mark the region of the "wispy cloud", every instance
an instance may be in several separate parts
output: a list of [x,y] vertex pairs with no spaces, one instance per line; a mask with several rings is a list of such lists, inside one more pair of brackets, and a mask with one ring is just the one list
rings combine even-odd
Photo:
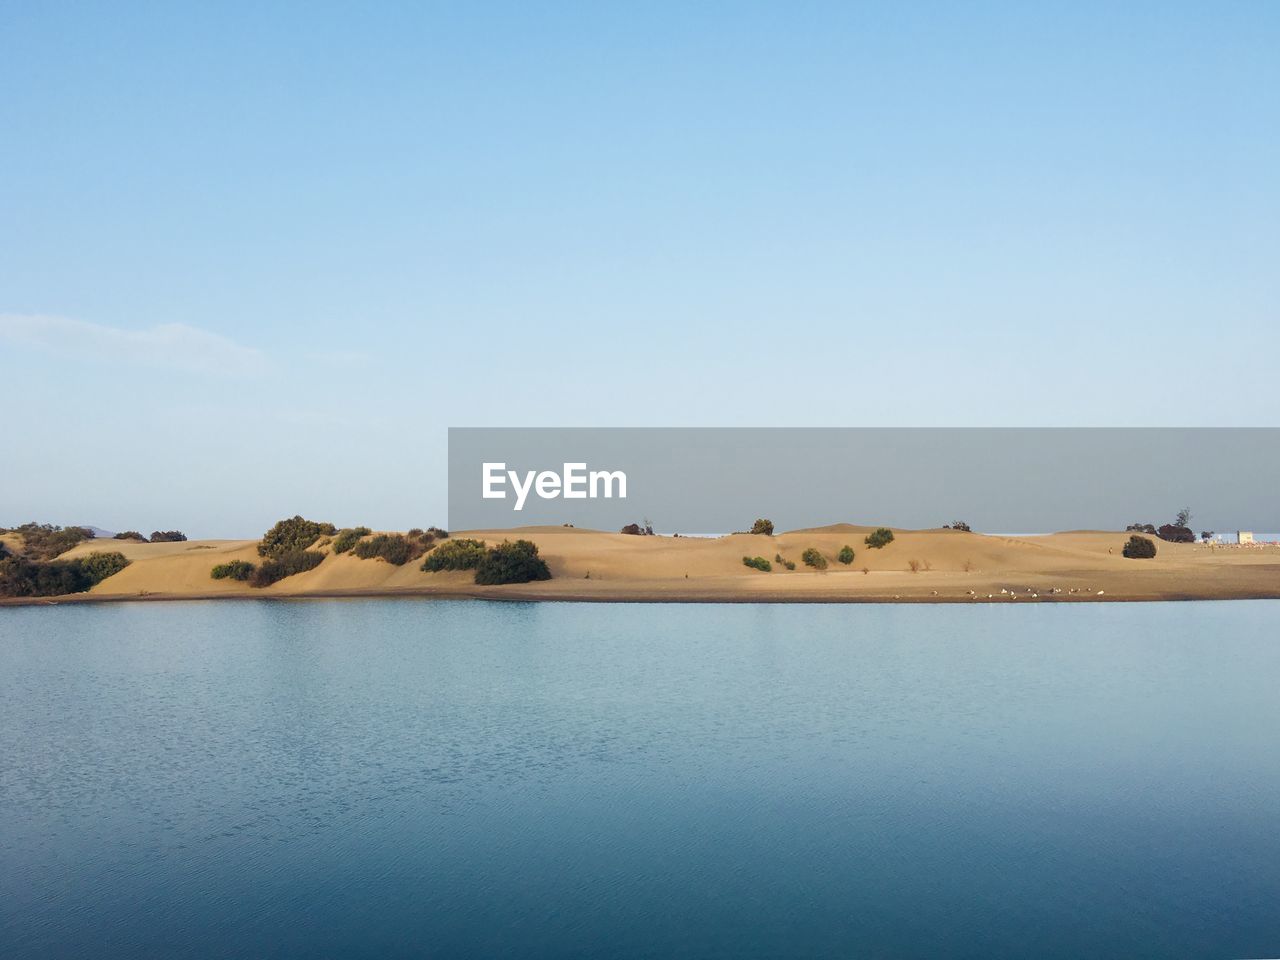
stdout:
[[257,349],[246,347],[216,333],[179,323],[157,325],[146,329],[125,329],[63,317],[44,315],[0,314],[0,339],[38,347],[58,354],[84,357],[105,363],[128,363],[193,372],[245,376],[261,372],[265,367],[265,357]]

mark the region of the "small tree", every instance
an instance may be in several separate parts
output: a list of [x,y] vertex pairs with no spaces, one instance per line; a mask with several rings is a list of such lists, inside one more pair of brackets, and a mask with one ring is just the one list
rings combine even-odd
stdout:
[[154,543],[165,542],[182,542],[188,539],[186,535],[180,531],[176,530],[168,531],[153,531],[150,537],[150,542]]
[[750,532],[757,535],[773,536],[774,526],[772,520],[761,518],[755,521]]
[[1156,533],[1159,538],[1168,542],[1183,543],[1192,543],[1196,540],[1192,530],[1186,526],[1171,524],[1164,524],[1157,529]]
[[971,532],[971,527],[967,522],[961,521],[956,521],[948,525],[944,525],[944,529],[952,529],[967,532]]
[[1189,527],[1192,516],[1189,507],[1184,507],[1176,513],[1175,526]]
[[1124,546],[1122,553],[1124,557],[1134,559],[1148,559],[1156,557],[1156,546],[1152,540],[1135,534],[1131,536]]
[[864,541],[867,546],[879,550],[894,540],[894,535],[892,531],[887,528],[880,527],[867,536]]
[[763,557],[758,556],[754,557],[744,556],[742,559],[744,566],[765,572],[770,572],[772,569],[772,565],[768,560]]
[[853,562],[855,555],[853,548],[848,545],[844,545],[837,555],[837,560],[844,565],[848,565]]
[[815,548],[810,547],[804,550],[802,554],[802,560],[806,565],[819,570],[827,569],[828,564],[826,558]]

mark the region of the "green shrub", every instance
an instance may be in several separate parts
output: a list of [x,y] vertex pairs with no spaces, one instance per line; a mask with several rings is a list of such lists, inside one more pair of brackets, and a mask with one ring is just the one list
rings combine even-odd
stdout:
[[39,562],[21,557],[1,555],[0,562],[0,597],[31,597],[54,596],[83,592],[127,566],[129,562],[118,552],[92,554],[74,560]]
[[853,548],[848,545],[844,545],[837,555],[837,560],[844,565],[848,565],[853,562],[855,555]]
[[421,567],[423,571],[434,572],[475,569],[484,555],[486,547],[483,541],[466,538],[446,541],[430,552]]
[[1122,552],[1124,557],[1135,559],[1148,559],[1156,557],[1156,546],[1153,540],[1136,535],[1131,536],[1124,546]]
[[802,561],[808,566],[821,570],[827,568],[828,564],[826,558],[815,548],[810,547],[804,550],[802,554]]
[[431,526],[425,531],[434,538],[440,540],[448,539],[450,535],[448,531],[439,527]]
[[11,529],[7,532],[19,535],[22,540],[24,555],[29,559],[39,561],[52,559],[85,540],[94,538],[93,532],[86,528],[73,526],[64,528],[56,525],[30,522]]
[[400,566],[421,556],[426,550],[430,542],[419,539],[411,539],[401,534],[379,534],[368,540],[362,540],[355,545],[354,554],[361,559],[382,559],[394,565]]
[[794,561],[788,560],[783,560],[782,564],[787,570],[792,571],[796,570],[796,565]]
[[337,554],[348,552],[364,537],[370,535],[372,531],[367,527],[361,526],[353,528],[346,528],[339,531],[333,541],[333,552]]
[[141,542],[147,542],[147,538],[137,531],[126,531],[124,532],[116,533],[113,538],[117,540],[125,540]]
[[249,575],[249,582],[252,587],[265,587],[287,577],[313,569],[323,561],[325,555],[316,551],[296,550],[280,554],[278,557],[263,562]]
[[71,562],[78,563],[94,585],[119,572],[129,565],[129,561],[120,552],[95,552]]
[[528,540],[518,540],[513,542],[506,541],[488,550],[481,559],[476,568],[475,584],[483,585],[517,584],[551,579],[551,573],[545,561],[538,556],[538,547]]
[[892,531],[887,528],[880,527],[867,536],[864,541],[866,545],[871,548],[878,549],[882,548],[894,540],[894,535]]
[[278,559],[284,555],[307,550],[320,536],[333,536],[337,531],[333,524],[307,520],[299,516],[277,522],[264,536],[257,549],[260,556]]
[[951,523],[944,525],[942,529],[950,529],[965,532],[971,532],[971,527],[966,521],[955,521]]
[[756,520],[753,525],[750,532],[753,534],[760,535],[772,536],[774,531],[774,526],[772,520],[762,518]]
[[755,557],[743,556],[742,561],[745,566],[769,573],[772,569],[771,563],[765,558],[758,556]]
[[241,560],[235,560],[214,566],[211,571],[211,578],[216,579],[230,579],[238,581],[247,581],[253,574],[255,570],[254,564]]
[[182,542],[188,539],[186,535],[182,532],[177,530],[169,531],[153,531],[150,537],[150,542],[154,543],[167,542]]

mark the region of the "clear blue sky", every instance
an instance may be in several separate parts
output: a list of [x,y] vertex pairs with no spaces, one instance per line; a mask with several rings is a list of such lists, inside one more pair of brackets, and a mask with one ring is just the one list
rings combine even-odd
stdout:
[[5,398],[0,524],[32,520],[251,536],[285,513],[400,529],[444,520],[446,428],[451,425],[1280,425],[1280,3],[852,4],[65,4],[0,5],[0,366]]

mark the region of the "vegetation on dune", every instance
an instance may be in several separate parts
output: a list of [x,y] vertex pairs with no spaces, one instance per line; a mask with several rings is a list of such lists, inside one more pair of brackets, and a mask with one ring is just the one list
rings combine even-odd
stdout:
[[1129,524],[1126,528],[1126,532],[1137,533],[1143,533],[1156,536],[1167,542],[1186,543],[1194,543],[1196,538],[1190,524],[1192,515],[1190,509],[1185,507],[1176,514],[1174,521],[1157,527],[1149,523],[1137,523]]
[[332,543],[334,554],[341,554],[350,551],[364,536],[368,536],[373,532],[367,527],[362,526],[351,528],[345,528],[337,532]]
[[546,563],[538,554],[538,547],[529,540],[506,541],[486,551],[476,568],[475,584],[483,585],[517,584],[551,579],[551,573]]
[[620,533],[629,535],[646,536],[651,536],[655,534],[652,525],[646,520],[644,525],[634,523],[628,524],[621,528]]
[[147,542],[147,538],[137,531],[124,531],[114,535],[113,539],[141,542]]
[[292,550],[265,561],[254,569],[249,576],[248,581],[252,587],[267,587],[287,577],[314,569],[324,560],[324,554],[316,551],[302,550]]
[[855,555],[853,548],[848,545],[844,545],[837,555],[837,560],[844,565],[848,565],[853,562]]
[[770,572],[772,569],[772,563],[763,557],[757,556],[755,557],[743,556],[742,561],[744,566],[765,572]]
[[150,537],[150,542],[154,543],[167,542],[182,542],[188,539],[183,532],[176,530],[169,531],[153,531]]
[[774,531],[774,525],[772,521],[768,519],[760,518],[755,521],[750,532],[756,535],[761,535],[772,536]]
[[41,524],[30,522],[10,529],[6,532],[18,535],[22,541],[22,553],[28,559],[38,561],[50,560],[70,549],[82,541],[95,538],[92,531],[86,528],[76,526],[62,527],[51,524]]
[[27,558],[8,555],[0,549],[0,597],[33,597],[56,596],[87,591],[92,587],[125,568],[129,562],[119,552],[99,552],[70,560],[34,561]]
[[1122,552],[1124,557],[1134,559],[1147,559],[1154,558],[1157,552],[1155,543],[1151,539],[1136,535],[1131,536],[1124,546]]
[[463,538],[450,540],[440,545],[430,552],[420,569],[426,572],[437,572],[455,570],[475,570],[485,553],[486,546],[483,541]]
[[216,579],[230,579],[238,581],[248,581],[256,569],[253,563],[241,560],[235,560],[214,566],[211,571],[211,578]]
[[1173,524],[1164,524],[1157,529],[1156,533],[1159,538],[1168,542],[1183,543],[1194,543],[1196,538],[1193,531],[1185,525]]
[[943,529],[951,529],[966,532],[971,532],[971,527],[967,522],[961,521],[955,521],[945,525],[944,524]]
[[379,534],[367,540],[362,540],[355,544],[354,554],[361,559],[381,559],[398,566],[402,565],[421,556],[432,546],[434,540],[424,533],[419,537],[412,538],[399,534]]
[[310,547],[322,536],[333,536],[337,531],[334,524],[307,520],[299,515],[276,523],[263,537],[258,547],[258,555],[278,560],[287,555],[305,551]]
[[811,547],[804,550],[801,557],[802,561],[808,566],[819,570],[823,570],[827,568],[828,564],[827,559],[815,548]]
[[867,536],[864,541],[867,546],[874,549],[880,549],[890,543],[894,540],[894,535],[892,531],[887,528],[880,527]]

